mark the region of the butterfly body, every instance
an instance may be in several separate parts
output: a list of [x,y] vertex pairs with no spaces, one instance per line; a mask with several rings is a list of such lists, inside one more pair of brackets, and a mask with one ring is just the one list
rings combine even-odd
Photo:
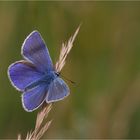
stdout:
[[18,61],[9,66],[8,73],[9,78],[12,84],[15,88],[23,93],[21,97],[22,97],[22,103],[23,107],[26,111],[31,112],[35,110],[43,104],[44,102],[49,103],[58,101],[63,99],[70,94],[69,88],[65,82],[59,77],[59,73],[57,73],[54,69],[52,61],[50,57],[49,52],[44,41],[43,40],[39,32],[37,31],[33,31],[25,40],[22,46],[21,54],[25,60]]
[[51,71],[51,72],[46,73],[39,79],[33,82],[26,87],[25,86],[25,91],[31,90],[33,88],[39,85],[44,83],[46,86],[46,88],[49,87],[49,86],[53,80],[57,77],[58,77],[58,76],[55,71]]

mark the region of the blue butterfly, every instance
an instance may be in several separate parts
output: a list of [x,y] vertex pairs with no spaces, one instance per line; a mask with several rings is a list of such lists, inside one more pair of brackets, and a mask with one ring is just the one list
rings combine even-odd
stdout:
[[11,82],[14,87],[18,90],[22,92],[23,92],[22,97],[22,103],[23,107],[26,111],[31,112],[35,110],[43,104],[44,102],[49,103],[58,101],[63,99],[67,96],[68,96],[70,92],[69,88],[65,82],[59,77],[59,73],[57,73],[54,67],[47,48],[39,32],[37,31],[33,31],[25,40],[22,46],[21,53],[23,57],[25,60],[18,61],[10,65],[8,69],[8,75]]

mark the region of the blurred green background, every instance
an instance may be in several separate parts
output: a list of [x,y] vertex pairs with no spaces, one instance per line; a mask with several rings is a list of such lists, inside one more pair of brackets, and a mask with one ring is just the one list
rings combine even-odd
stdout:
[[64,76],[76,82],[76,85],[69,84],[71,90],[71,94],[69,97],[62,101],[55,103],[48,119],[54,119],[44,138],[127,138],[140,138],[140,2],[77,2],[27,2],[0,2],[0,76],[0,129],[0,138],[17,138],[17,134],[21,133],[23,138],[25,137],[27,132],[34,128],[37,111],[30,113],[24,111],[21,104],[21,94],[12,87],[7,76],[7,69],[10,64],[23,58],[20,53],[22,44],[27,35],[31,32],[36,29],[41,33],[47,45],[54,64],[57,61],[62,42],[66,41],[73,34],[80,23],[83,22],[79,33],[74,43],[74,46],[68,57],[67,62],[62,71]]

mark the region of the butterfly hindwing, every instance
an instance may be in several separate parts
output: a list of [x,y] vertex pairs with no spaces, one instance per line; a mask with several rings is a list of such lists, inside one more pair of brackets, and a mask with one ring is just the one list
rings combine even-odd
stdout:
[[22,96],[22,103],[23,107],[26,111],[31,112],[38,108],[40,106],[41,106],[44,101],[47,94],[46,86],[45,84],[41,84],[32,89],[23,93]]
[[39,32],[37,31],[33,31],[25,40],[22,46],[22,54],[24,58],[32,62],[37,68],[39,70],[42,72],[49,71],[53,69],[53,66],[52,61],[50,57],[49,52]]
[[69,87],[67,85],[61,78],[57,77],[57,78],[53,80],[49,87],[46,99],[47,104],[48,103],[53,102],[61,100],[67,96],[69,95],[70,91],[69,92]]

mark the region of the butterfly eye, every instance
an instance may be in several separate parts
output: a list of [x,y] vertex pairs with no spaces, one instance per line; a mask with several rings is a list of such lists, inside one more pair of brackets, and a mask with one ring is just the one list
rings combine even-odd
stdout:
[[55,72],[56,76],[60,76],[60,72],[56,72],[56,74]]

